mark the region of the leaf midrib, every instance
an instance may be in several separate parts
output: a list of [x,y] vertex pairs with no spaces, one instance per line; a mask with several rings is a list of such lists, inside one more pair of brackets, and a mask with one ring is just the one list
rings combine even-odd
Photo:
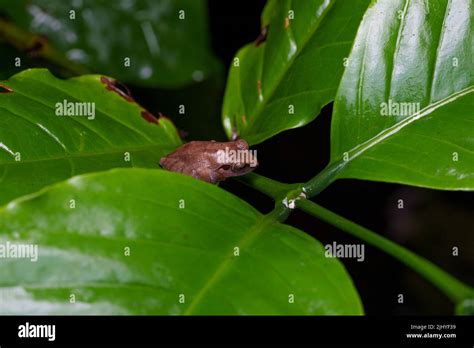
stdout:
[[[273,86],[269,91],[266,98],[258,105],[253,116],[250,117],[249,124],[246,128],[250,129],[252,125],[267,105],[268,101],[270,101],[278,87],[281,83],[286,75],[293,65],[294,62],[304,49],[310,40],[315,34],[317,30],[326,17],[327,14],[335,3],[335,1],[331,1],[321,15],[320,19],[308,35],[305,40],[301,43],[299,48],[296,52],[290,59],[287,63],[286,68],[282,73],[276,82]],[[260,81],[264,80],[263,79],[263,66],[260,75]],[[266,51],[266,44],[262,48]]]
[[429,105],[417,113],[407,117],[398,123],[382,131],[375,136],[364,142],[354,147],[348,151],[349,157],[347,161],[340,159],[341,155],[339,153],[339,160],[331,161],[335,166],[335,162],[341,164],[339,169],[335,171],[335,174],[342,172],[346,165],[367,151],[385,140],[390,138],[393,134],[397,134],[401,130],[416,121],[428,116],[437,109],[455,101],[460,98],[473,92],[474,92],[474,87],[472,85],[468,87],[450,95],[447,97],[442,99],[435,103]]

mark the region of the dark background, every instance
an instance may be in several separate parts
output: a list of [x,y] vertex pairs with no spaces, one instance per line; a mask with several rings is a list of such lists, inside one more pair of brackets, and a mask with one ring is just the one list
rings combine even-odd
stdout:
[[[327,208],[368,228],[396,242],[425,257],[468,284],[474,285],[474,201],[472,193],[439,191],[399,185],[355,180],[341,180],[336,182],[318,196],[315,201]],[[446,297],[417,274],[393,258],[375,248],[365,245],[365,262],[348,259],[342,260],[360,293],[367,315],[387,314],[453,314],[453,306]],[[326,106],[316,120],[302,128],[284,132],[256,146],[260,165],[256,173],[284,182],[300,182],[308,180],[325,167],[329,159],[329,139],[332,108],[332,104]],[[229,1],[209,0],[210,24],[214,51],[224,64],[226,71],[236,51],[244,45],[255,40],[259,33],[260,13],[266,1]],[[362,243],[351,236],[300,211],[294,211],[286,222],[309,233],[322,243]],[[273,207],[273,203],[261,194],[235,181],[229,181],[221,186],[250,202],[262,211],[267,212]],[[220,102],[211,123],[220,123]],[[213,94],[209,99],[200,99],[202,103],[215,103]],[[452,256],[452,249],[456,245],[459,249],[459,256]],[[404,294],[404,305],[397,302],[398,294]],[[404,209],[397,209],[398,199],[404,200]],[[189,138],[206,138],[190,131]],[[223,139],[224,135],[216,132],[216,139]],[[217,99],[222,98],[222,89],[217,94]]]

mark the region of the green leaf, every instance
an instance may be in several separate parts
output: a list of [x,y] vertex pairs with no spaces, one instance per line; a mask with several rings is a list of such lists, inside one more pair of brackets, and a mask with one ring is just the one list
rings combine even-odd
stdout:
[[335,101],[331,139],[331,163],[342,163],[339,177],[393,182],[439,189],[474,190],[474,98],[472,54],[472,0],[438,1],[379,0],[375,2],[367,12],[360,27]]
[[[57,79],[45,69],[31,69],[18,74],[3,83],[12,92],[0,94],[0,204],[5,203],[16,197],[36,191],[46,185],[63,180],[77,174],[117,167],[158,167],[159,159],[182,143],[171,121],[165,118],[155,119],[136,103],[114,90],[112,85],[107,85],[108,78],[96,75],[89,75],[67,80]],[[88,103],[95,106],[95,116],[57,116],[57,104],[65,102],[72,103]],[[5,87],[0,86],[0,91],[6,91]]]
[[255,43],[249,44],[240,50],[232,63],[229,74],[222,113],[225,130],[230,139],[235,132],[252,144],[258,143],[282,131],[302,126],[313,120],[319,113],[323,106],[333,100],[343,71],[343,60],[349,53],[359,23],[368,4],[366,0],[348,1],[331,0],[299,1],[284,0],[280,1],[269,1],[262,15],[262,26],[268,25],[268,38],[257,47]]
[[[0,241],[4,244],[37,244],[39,252],[37,263],[26,259],[3,258],[0,270],[0,314],[211,314],[362,314],[360,299],[345,269],[337,259],[325,257],[325,249],[319,242],[295,228],[276,222],[272,215],[263,216],[248,204],[220,188],[177,173],[146,169],[116,169],[111,171],[78,176],[8,204],[0,210]],[[71,294],[75,295],[75,304],[70,303]],[[289,303],[289,295],[294,295],[294,303]]]
[[[0,0],[0,9],[6,12],[18,26],[26,30],[46,36],[53,46],[66,54],[69,59],[86,66],[92,71],[113,76],[121,81],[138,85],[174,88],[202,80],[210,75],[221,71],[221,65],[212,53],[207,22],[207,2],[203,0],[152,0],[118,1],[112,4],[107,0],[45,0],[17,1],[13,8],[10,0]],[[128,66],[126,58],[130,59]]]

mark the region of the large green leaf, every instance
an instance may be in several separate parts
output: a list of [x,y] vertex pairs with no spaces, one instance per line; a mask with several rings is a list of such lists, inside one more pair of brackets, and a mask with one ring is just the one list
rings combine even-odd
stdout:
[[381,0],[375,2],[367,12],[359,29],[335,103],[331,139],[333,164],[347,160],[338,177],[386,181],[442,189],[474,190],[474,82],[472,54],[472,24],[473,6],[471,0],[431,1]]
[[[157,167],[160,158],[181,144],[172,122],[165,118],[155,119],[131,99],[114,88],[110,79],[96,75],[89,75],[67,80],[57,79],[46,70],[39,70],[27,70],[2,83],[12,91],[0,94],[0,203],[5,203],[15,197],[35,191],[48,184],[63,180],[76,174],[113,168],[134,166],[145,167]],[[95,103],[95,117],[56,116],[56,104],[66,102]],[[0,87],[1,92],[7,91],[6,87]]]
[[347,1],[333,0],[323,0],[301,1],[283,0],[279,1],[269,1],[262,15],[262,27],[268,26],[268,38],[258,46],[253,43],[242,48],[234,59],[230,69],[222,113],[224,126],[229,138],[235,132],[252,144],[258,143],[284,130],[302,126],[315,118],[323,106],[333,100],[343,71],[344,58],[348,55],[359,23],[368,4],[366,0]]
[[[2,259],[0,270],[0,314],[55,314],[59,313],[82,314],[303,314],[362,314],[361,302],[350,278],[338,260],[325,257],[325,250],[320,243],[295,228],[277,222],[270,216],[263,216],[248,204],[220,188],[177,173],[146,169],[117,169],[107,172],[78,176],[11,203],[0,210],[0,241],[4,244],[38,244],[39,255],[36,263],[26,259]],[[75,296],[75,304],[70,304],[71,294]]]
[[[53,46],[65,53],[71,60],[84,65],[94,72],[107,74],[122,81],[147,86],[176,87],[202,80],[211,74],[218,72],[221,66],[211,51],[207,22],[207,2],[203,0],[138,0],[134,1],[122,0],[117,1],[99,0],[28,0],[15,1],[15,7],[10,0],[0,0],[0,9],[7,13],[17,25],[28,31],[45,35]],[[130,58],[130,66],[126,65],[125,58]],[[75,11],[73,20],[70,11]]]

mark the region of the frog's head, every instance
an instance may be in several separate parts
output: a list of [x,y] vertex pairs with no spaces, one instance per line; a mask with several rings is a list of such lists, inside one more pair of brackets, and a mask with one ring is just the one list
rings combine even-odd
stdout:
[[217,153],[217,162],[219,166],[216,171],[218,175],[225,178],[244,175],[254,170],[258,165],[256,150],[250,150],[247,142],[242,139],[225,143],[225,147],[218,150]]

